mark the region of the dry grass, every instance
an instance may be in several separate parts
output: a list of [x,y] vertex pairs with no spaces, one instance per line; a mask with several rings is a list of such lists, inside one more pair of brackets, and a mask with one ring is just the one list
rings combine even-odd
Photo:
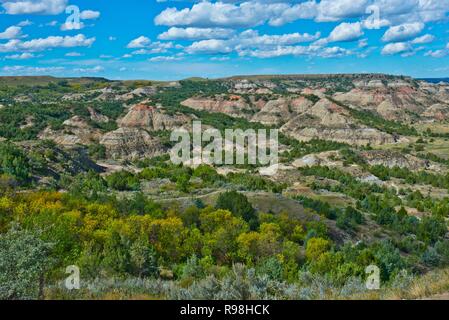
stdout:
[[394,289],[389,289],[370,292],[354,298],[356,299],[371,300],[420,300],[427,299],[425,300],[438,299],[449,299],[449,268],[436,270],[429,273],[421,277],[414,279],[411,284],[402,288]]
[[386,297],[388,299],[429,299],[437,295],[444,294],[449,292],[449,269],[443,269],[428,273],[422,277],[416,279],[408,288],[396,291],[394,290],[388,293]]
[[428,129],[432,130],[432,132],[437,133],[449,133],[449,124],[445,123],[425,123],[421,124],[417,124],[413,126],[420,132],[424,132]]

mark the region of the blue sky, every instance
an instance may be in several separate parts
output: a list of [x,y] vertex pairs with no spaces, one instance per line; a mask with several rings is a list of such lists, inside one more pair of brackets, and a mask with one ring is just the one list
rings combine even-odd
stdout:
[[212,78],[245,74],[330,73],[375,72],[410,75],[416,77],[449,77],[449,0],[323,0],[319,1],[255,0],[238,1],[126,0],[0,0],[0,75],[102,76],[113,79],[145,79],[168,80],[198,76]]

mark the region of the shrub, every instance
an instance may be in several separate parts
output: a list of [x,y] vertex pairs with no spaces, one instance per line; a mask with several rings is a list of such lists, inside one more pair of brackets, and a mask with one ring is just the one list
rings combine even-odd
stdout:
[[234,214],[235,216],[243,218],[250,226],[251,230],[256,230],[259,225],[259,220],[255,210],[249,202],[246,196],[242,194],[235,191],[229,191],[221,194],[218,199],[215,207],[218,209],[228,210]]

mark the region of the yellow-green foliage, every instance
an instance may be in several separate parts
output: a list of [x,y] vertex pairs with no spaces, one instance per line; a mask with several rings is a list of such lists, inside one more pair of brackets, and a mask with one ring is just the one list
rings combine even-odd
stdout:
[[143,264],[143,257],[133,257],[130,252],[140,252],[141,247],[150,248],[158,260],[159,266],[171,268],[174,264],[185,263],[192,255],[211,258],[215,265],[230,265],[236,262],[244,262],[251,265],[265,258],[276,255],[283,261],[293,261],[297,269],[299,261],[299,244],[294,249],[286,250],[293,239],[300,239],[305,228],[298,222],[287,223],[285,216],[278,221],[266,221],[255,231],[250,231],[250,226],[243,218],[225,210],[208,207],[203,209],[191,208],[182,212],[175,210],[167,210],[161,215],[159,208],[141,215],[119,212],[113,202],[89,202],[56,192],[30,192],[0,196],[0,232],[6,232],[11,221],[16,221],[25,228],[42,230],[44,240],[55,244],[53,254],[59,266],[74,264],[84,267],[88,274],[97,272],[125,274],[131,274]]

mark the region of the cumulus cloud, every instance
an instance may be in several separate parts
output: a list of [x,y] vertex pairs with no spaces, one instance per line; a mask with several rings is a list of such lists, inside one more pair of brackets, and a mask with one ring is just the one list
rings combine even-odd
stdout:
[[326,58],[333,58],[346,56],[352,54],[352,51],[344,48],[338,47],[334,46],[336,47],[331,47],[325,48],[320,52],[317,53],[317,57],[318,56]]
[[155,25],[176,26],[188,26],[205,28],[210,27],[251,27],[260,25],[275,17],[280,17],[284,11],[292,6],[285,3],[277,3],[245,2],[237,4],[218,2],[213,3],[206,1],[192,5],[192,8],[176,9],[178,8],[167,8],[154,18]]
[[296,56],[307,55],[311,54],[313,50],[307,46],[281,46],[271,49],[266,49],[260,50],[260,49],[244,51],[239,54],[243,56],[248,56],[260,58],[271,58],[290,55]]
[[423,30],[425,26],[423,23],[418,22],[414,23],[407,23],[400,25],[390,27],[385,33],[382,38],[382,41],[387,42],[398,42],[410,39],[420,34]]
[[411,41],[412,44],[425,44],[433,42],[435,40],[435,36],[434,36],[430,34],[426,34]]
[[280,26],[301,19],[314,19],[318,14],[318,7],[316,1],[309,1],[291,6],[282,11],[277,17],[273,17],[269,20],[269,24],[273,26]]
[[50,36],[46,38],[42,38],[34,39],[27,41],[23,41],[15,39],[10,40],[6,43],[0,45],[0,52],[4,52],[37,51],[41,51],[54,48],[61,48],[84,47],[88,47],[92,45],[95,41],[95,37],[91,38],[86,38],[84,34],[79,34],[75,36]]
[[404,42],[399,42],[395,43],[391,43],[386,45],[382,50],[382,54],[385,55],[393,55],[408,52],[412,50],[412,46],[408,43]]
[[230,57],[228,56],[219,56],[217,57],[211,57],[210,60],[213,61],[217,61],[221,62],[230,60]]
[[226,40],[211,39],[209,40],[204,40],[196,42],[186,48],[186,52],[190,54],[223,54],[232,52],[233,49]]
[[360,39],[358,42],[358,47],[360,48],[364,48],[368,46],[368,39]]
[[132,52],[132,54],[137,55],[142,55],[160,53],[164,53],[171,49],[175,47],[172,42],[162,42],[158,41],[153,43],[149,37],[141,36],[133,40],[128,43],[127,48],[134,49],[139,49]]
[[360,17],[366,13],[366,8],[369,6],[370,2],[369,0],[322,0],[318,5],[318,14],[316,18],[317,21],[338,21],[345,18],[349,18]]
[[101,66],[94,66],[96,67],[86,68],[76,68],[72,71],[79,73],[96,73],[104,71],[104,68]]
[[[339,57],[352,54],[352,51],[338,47],[325,47],[322,45],[316,45],[316,42],[306,46],[296,45],[302,43],[316,41],[320,36],[319,32],[313,34],[303,33],[305,34],[295,33],[274,35],[260,34],[255,30],[249,29],[227,40],[213,39],[198,41],[187,47],[185,51],[190,54],[219,54],[223,55],[235,52],[240,56],[244,56],[262,58],[271,58],[289,55],[298,56],[314,56],[326,58]],[[215,61],[219,58],[214,57]]]
[[9,55],[5,56],[5,59],[12,60],[23,60],[30,59],[35,57],[35,55],[31,53],[21,53],[23,54],[19,54]]
[[427,56],[435,58],[441,58],[445,57],[449,55],[449,43],[448,43],[445,48],[437,50],[430,50],[425,53],[425,56]]
[[251,50],[240,52],[240,55],[244,56],[248,56],[260,58],[270,58],[293,55],[294,56],[313,56],[327,58],[335,58],[344,56],[352,54],[352,51],[339,47],[335,47],[323,48],[319,46],[309,45],[311,46],[279,46],[275,48],[269,49],[261,49]]
[[70,57],[78,57],[82,56],[82,54],[78,52],[69,52],[65,54],[65,56]]
[[0,33],[0,39],[14,39],[19,38],[22,34],[21,27],[15,26],[9,26],[5,31],[1,32]]
[[85,20],[91,20],[96,19],[100,17],[100,12],[98,11],[89,10],[85,10],[80,13],[80,19]]
[[[303,34],[297,33],[274,35],[260,35],[257,31],[249,29],[239,34],[232,32],[233,36],[228,39],[212,38],[214,39],[203,39],[198,41],[194,41],[190,46],[184,47],[178,44],[176,45],[172,42],[160,42],[162,41],[153,42],[147,37],[141,36],[129,42],[126,48],[137,49],[130,54],[135,55],[142,55],[166,53],[171,49],[182,49],[189,54],[226,54],[234,51],[239,52],[250,49],[259,48],[257,49],[268,48],[275,46],[283,46],[296,44],[304,42],[311,42],[317,40],[322,35],[318,32],[314,34],[305,33]],[[174,29],[170,32],[159,38],[170,39],[177,37],[194,37],[207,36],[207,31],[195,29],[191,30],[178,28]],[[222,29],[227,31],[221,34],[223,35],[228,32],[228,29]]]
[[128,43],[127,48],[144,48],[150,45],[151,44],[151,40],[148,38],[144,36],[141,36],[137,38]]
[[425,56],[429,56],[435,58],[442,58],[446,56],[447,56],[448,52],[445,50],[438,50],[432,51],[432,50],[425,53]]
[[297,33],[293,33],[277,35],[261,35],[256,31],[252,30],[248,30],[243,32],[237,37],[231,40],[237,44],[237,47],[256,47],[267,46],[290,45],[305,42],[309,42],[317,40],[321,35],[320,31],[314,34],[305,33],[303,34]]
[[419,0],[416,12],[419,16],[420,20],[424,22],[438,21],[446,19],[447,14],[449,10],[449,0]]
[[330,42],[342,42],[353,41],[358,40],[362,35],[363,37],[364,33],[362,29],[362,24],[358,22],[356,23],[342,23],[333,29],[328,38],[329,43]]
[[25,20],[20,22],[17,24],[19,27],[24,27],[29,26],[33,24],[33,22],[29,20]]
[[76,30],[80,30],[84,28],[85,26],[86,25],[82,22],[66,22],[62,24],[61,25],[60,29],[61,31]]
[[217,27],[221,26],[232,27],[254,27],[268,22],[271,26],[280,26],[301,19],[314,19],[318,21],[337,21],[345,18],[360,17],[366,13],[366,8],[373,0],[323,0],[320,2],[310,0],[295,4],[290,4],[286,2],[288,1],[271,3],[267,1],[247,1],[235,4],[231,3],[217,2],[213,3],[206,1],[195,4],[190,8],[179,9],[175,8],[168,8],[161,12],[155,19],[156,25],[176,26]]
[[2,6],[7,14],[13,15],[26,14],[39,14],[56,15],[62,13],[68,5],[68,0],[7,0],[3,0]]
[[314,34],[304,33],[305,34],[296,33],[273,35],[266,35],[268,34],[261,35],[255,30],[249,29],[227,40],[213,39],[206,40],[195,42],[190,46],[186,48],[186,52],[192,54],[196,53],[211,54],[218,54],[229,53],[233,51],[240,52],[247,50],[260,49],[268,49],[279,46],[287,46],[300,43],[315,41],[322,35],[318,32]]
[[194,28],[190,27],[186,28],[182,28],[172,27],[167,31],[159,35],[158,38],[162,40],[194,40],[217,39],[225,39],[230,37],[236,32],[232,29],[220,28]]
[[65,70],[65,68],[63,67],[41,67],[21,66],[6,66],[1,69],[4,73],[11,74],[13,74],[17,76],[24,75],[33,75],[38,74],[38,75],[54,73],[58,73]]
[[[216,2],[204,1],[195,4],[190,8],[179,9],[175,8],[168,8],[162,11],[155,19],[156,25],[175,26],[185,26],[205,28],[212,27],[226,27],[233,28],[258,26],[267,23],[273,26],[280,26],[301,19],[313,19],[318,22],[331,21],[339,21],[350,18],[365,18],[369,16],[374,17],[377,21],[375,28],[414,22],[423,22],[443,20],[449,11],[449,0],[326,0],[316,1],[310,0],[294,4],[287,1],[248,1],[220,1]],[[375,27],[366,20],[364,27],[369,28]]]
[[179,56],[155,56],[157,57],[153,57],[147,60],[151,61],[149,62],[160,62],[177,61],[182,60],[183,58]]
[[80,18],[78,22],[72,21],[66,21],[65,23],[61,24],[60,30],[62,31],[75,30],[80,30],[84,28],[85,26],[84,22],[81,20],[92,20],[96,19],[100,17],[100,12],[98,11],[86,10],[80,12]]

